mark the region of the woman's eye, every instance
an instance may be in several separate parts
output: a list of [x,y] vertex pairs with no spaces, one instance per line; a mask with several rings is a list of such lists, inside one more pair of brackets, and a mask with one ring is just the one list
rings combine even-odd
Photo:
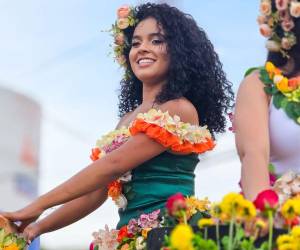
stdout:
[[138,42],[132,42],[132,47],[136,47],[139,46],[140,43]]
[[165,41],[158,39],[154,39],[153,41],[152,39],[152,44],[157,45],[161,44]]

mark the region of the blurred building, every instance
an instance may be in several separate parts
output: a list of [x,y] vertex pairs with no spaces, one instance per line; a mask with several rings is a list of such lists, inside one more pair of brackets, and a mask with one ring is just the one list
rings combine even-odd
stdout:
[[[0,193],[1,195],[0,210],[10,211],[18,209],[26,205],[36,197],[38,193],[39,152],[40,142],[41,109],[38,103],[23,95],[7,89],[0,87],[0,184]],[[38,249],[36,247],[30,249]]]

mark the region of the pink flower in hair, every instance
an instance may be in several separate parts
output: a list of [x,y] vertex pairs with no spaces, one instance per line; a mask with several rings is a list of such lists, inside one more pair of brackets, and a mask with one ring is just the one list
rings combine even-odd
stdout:
[[287,32],[291,31],[294,27],[295,25],[292,19],[286,19],[282,21],[281,26],[283,30]]
[[288,7],[290,0],[276,0],[275,2],[277,10],[282,11],[282,10],[286,10]]

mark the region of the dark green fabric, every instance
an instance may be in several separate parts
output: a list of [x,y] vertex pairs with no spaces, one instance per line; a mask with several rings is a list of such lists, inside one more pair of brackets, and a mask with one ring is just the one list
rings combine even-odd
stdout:
[[149,213],[158,209],[164,209],[167,198],[175,193],[180,192],[186,196],[194,195],[194,171],[197,164],[199,162],[198,155],[194,154],[186,155],[176,155],[169,152],[165,152],[161,154],[137,167],[132,172],[133,177],[131,182],[124,184],[124,194],[128,201],[128,206],[123,210],[119,209],[120,220],[117,226],[118,229],[124,225],[128,224],[129,220],[133,218],[138,218],[143,213]]

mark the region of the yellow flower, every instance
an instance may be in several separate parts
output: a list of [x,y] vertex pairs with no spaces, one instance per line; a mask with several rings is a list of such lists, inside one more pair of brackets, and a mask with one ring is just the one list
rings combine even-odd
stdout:
[[291,233],[294,238],[298,240],[300,240],[300,226],[294,226],[292,229]]
[[206,211],[208,210],[210,205],[210,201],[206,198],[204,200],[200,200],[193,196],[192,196],[185,198],[185,199],[187,207],[187,211],[186,211],[188,219],[196,213],[198,212],[196,211]]
[[192,239],[194,235],[193,232],[192,228],[188,225],[182,224],[178,224],[172,232],[171,231],[170,241],[172,248],[174,248],[178,250],[193,250]]
[[19,250],[19,248],[16,243],[14,243],[8,246],[4,247],[4,250]]
[[297,216],[300,215],[299,202],[299,200],[293,199],[288,199],[283,205],[281,209],[281,212],[284,218],[288,220],[292,220],[293,219]]
[[223,197],[223,199],[220,205],[222,212],[230,216],[230,217],[235,216],[237,211],[242,205],[244,201],[244,199],[242,195],[241,194],[233,193],[229,193]]
[[285,234],[281,235],[277,238],[277,240],[276,241],[278,246],[285,244],[290,244],[294,242],[292,241],[294,241],[292,236]]
[[198,227],[201,228],[208,227],[206,226],[211,226],[215,224],[214,220],[211,218],[201,218],[203,219],[199,219],[198,223]]
[[257,219],[255,222],[255,227],[261,229],[266,228],[267,225],[265,221],[261,219]]
[[292,90],[289,86],[288,82],[288,78],[285,77],[281,75],[275,75],[273,79],[274,83],[275,83],[277,88],[283,93],[290,92]]
[[295,243],[285,243],[287,244],[283,244],[278,246],[278,250],[297,250],[298,248],[297,249],[297,244]]
[[265,66],[266,71],[269,73],[269,74],[274,72],[275,68],[274,64],[268,61]]
[[142,229],[142,235],[146,240],[147,238],[148,232],[151,231],[151,228],[146,228]]
[[254,218],[255,218],[256,214],[256,209],[253,203],[249,201],[244,199],[244,200],[240,202],[240,206],[237,211],[238,216],[243,220],[250,220]]
[[209,211],[212,217],[220,219],[221,217],[222,211],[219,203],[213,203],[211,208],[210,211]]

